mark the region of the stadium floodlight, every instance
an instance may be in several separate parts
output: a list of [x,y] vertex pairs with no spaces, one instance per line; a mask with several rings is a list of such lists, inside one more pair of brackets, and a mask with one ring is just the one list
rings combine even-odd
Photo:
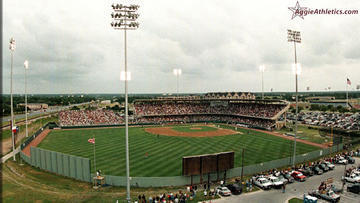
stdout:
[[13,108],[13,52],[15,51],[16,45],[15,40],[16,39],[12,38],[10,40],[9,48],[11,52],[11,72],[10,87],[11,105],[11,126],[12,138],[13,156],[13,160],[16,161],[15,154],[15,142],[16,142],[15,138],[15,134],[14,130],[13,130],[15,126],[15,122]]
[[[139,23],[136,21],[139,16],[140,15],[135,12],[139,9],[139,5],[130,4],[129,6],[121,4],[112,4],[111,6],[113,10],[111,14],[112,21],[110,24],[113,29],[118,30],[124,30],[124,52],[125,56],[124,65],[124,71],[121,72],[120,78],[125,81],[125,134],[126,156],[126,168],[127,194],[126,198],[129,203],[131,201],[130,196],[130,177],[129,156],[128,119],[128,82],[131,78],[131,74],[127,70],[127,30],[134,30],[139,27]],[[121,76],[123,74],[123,79]]]
[[182,73],[182,70],[180,69],[173,69],[173,73],[177,78],[177,96],[179,96],[179,77]]
[[259,68],[260,73],[261,71],[262,77],[262,100],[264,100],[264,77],[263,77],[265,70],[265,65],[261,65]]
[[28,137],[28,122],[27,107],[28,109],[27,100],[27,71],[29,67],[29,63],[26,59],[24,63],[25,77],[25,116],[26,120],[25,118],[26,122],[25,120],[26,124],[26,137]]
[[293,163],[293,167],[295,167],[296,151],[296,143],[297,131],[298,113],[298,75],[302,74],[301,73],[301,68],[300,64],[297,63],[296,46],[296,43],[301,43],[301,36],[299,31],[296,31],[288,29],[288,42],[292,42],[294,43],[295,61],[293,68],[295,68],[295,72],[296,94],[296,110],[295,123],[294,142]]

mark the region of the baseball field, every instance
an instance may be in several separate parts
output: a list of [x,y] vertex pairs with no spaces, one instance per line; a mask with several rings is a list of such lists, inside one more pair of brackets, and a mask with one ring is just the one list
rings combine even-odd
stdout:
[[[249,165],[287,157],[292,154],[292,141],[254,130],[230,127],[225,125],[211,125],[200,125],[136,127],[129,128],[130,168],[131,176],[155,177],[166,176],[180,176],[182,171],[182,156],[198,155],[228,151],[235,151],[235,167],[241,166],[241,152],[244,147],[245,149],[244,165]],[[96,160],[96,170],[100,169],[104,175],[110,175],[125,176],[125,128],[94,128],[91,129],[52,130],[38,147],[46,149],[91,159],[92,167],[92,172],[94,172],[94,145],[88,142],[88,138],[95,138]],[[317,147],[301,143],[297,143],[297,155],[319,149]]]

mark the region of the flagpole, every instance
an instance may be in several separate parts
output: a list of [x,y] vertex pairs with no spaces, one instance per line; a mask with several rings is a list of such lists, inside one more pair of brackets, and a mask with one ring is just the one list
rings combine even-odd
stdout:
[[94,162],[95,174],[96,176],[96,154],[95,151],[96,153],[95,146],[96,142],[95,141],[95,135],[94,137],[94,148],[93,146],[94,152]]
[[346,84],[346,100],[347,108],[349,108],[348,97],[348,79],[347,77]]

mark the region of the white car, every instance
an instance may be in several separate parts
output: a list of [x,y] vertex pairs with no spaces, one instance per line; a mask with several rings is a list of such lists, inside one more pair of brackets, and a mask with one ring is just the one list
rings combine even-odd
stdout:
[[231,195],[231,191],[226,187],[219,187],[217,188],[220,195],[225,196],[230,196]]
[[349,175],[351,176],[341,178],[344,179],[348,182],[355,183],[360,183],[360,176],[355,175],[357,174],[352,173],[352,174]]
[[283,187],[281,186],[285,183],[281,181],[280,180],[278,177],[273,176],[269,176],[268,178],[274,188],[278,188]]
[[344,157],[340,157],[337,161],[338,164],[342,164],[347,165],[348,163],[348,159],[347,161]]
[[335,167],[335,165],[327,161],[326,161],[322,163],[326,164],[327,167],[331,170],[333,170]]
[[356,176],[360,176],[360,170],[353,170],[352,173],[356,175]]
[[256,185],[261,188],[265,190],[266,189],[270,189],[272,187],[272,183],[266,178],[264,177],[260,177],[256,179],[254,183]]

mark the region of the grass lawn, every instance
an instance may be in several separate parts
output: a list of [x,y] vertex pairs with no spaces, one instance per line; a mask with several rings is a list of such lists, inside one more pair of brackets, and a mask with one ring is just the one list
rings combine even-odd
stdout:
[[[235,151],[235,167],[241,166],[241,150],[245,148],[245,157],[244,164],[249,165],[287,157],[292,154],[292,141],[252,130],[247,134],[248,129],[237,129],[244,134],[209,137],[189,137],[159,136],[145,132],[143,127],[131,127],[129,131],[130,165],[130,175],[148,177],[155,176],[181,176],[182,168],[182,156],[198,155],[228,151]],[[91,159],[93,164],[93,145],[87,142],[88,138],[96,137],[96,161],[97,169],[101,169],[104,175],[112,175],[125,176],[125,132],[124,128],[101,128],[98,129],[53,130],[43,141],[39,146],[41,148],[60,152],[77,156],[85,157]],[[297,155],[319,149],[316,147],[301,143],[297,143]]]
[[[78,181],[39,170],[26,164],[20,167],[19,162],[6,161],[2,168],[2,201],[5,202],[57,202],[98,202],[113,203],[117,201],[124,203],[126,196],[126,187],[105,187],[95,190],[90,183]],[[141,188],[131,187],[131,198],[132,202],[138,199],[137,196],[145,194],[147,201],[149,196],[154,196],[162,194],[177,193],[181,190],[185,192],[187,187],[182,187],[150,188]],[[204,199],[202,192],[199,192],[194,200],[186,202],[198,202]]]
[[288,203],[302,203],[305,202],[301,199],[297,198],[293,198],[289,200]]
[[217,129],[218,128],[208,126],[204,126],[200,125],[199,126],[195,125],[191,125],[189,126],[180,126],[172,127],[172,129],[180,132],[201,132],[212,131],[216,131]]
[[[330,138],[328,137],[324,137],[320,136],[319,131],[315,129],[308,129],[308,127],[304,125],[298,125],[298,131],[297,138],[303,139],[304,140],[308,140],[312,142],[321,144],[330,141]],[[294,131],[290,131],[290,128],[281,128],[283,129],[276,131],[283,134],[288,133],[294,133]],[[292,125],[288,125],[288,127],[292,127]]]

